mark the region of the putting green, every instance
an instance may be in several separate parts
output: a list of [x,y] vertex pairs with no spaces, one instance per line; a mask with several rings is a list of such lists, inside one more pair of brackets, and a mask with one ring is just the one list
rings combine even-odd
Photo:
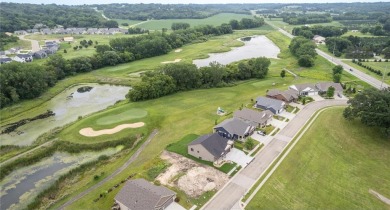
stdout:
[[98,119],[96,122],[99,125],[107,125],[117,123],[122,121],[126,121],[134,119],[142,118],[146,116],[148,114],[146,110],[135,108],[117,114],[104,117]]

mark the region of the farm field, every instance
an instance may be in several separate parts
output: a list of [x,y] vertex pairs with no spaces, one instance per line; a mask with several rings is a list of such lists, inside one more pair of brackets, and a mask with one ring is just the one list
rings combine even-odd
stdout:
[[385,74],[384,77],[378,75],[370,71],[365,68],[358,65],[354,63],[353,64],[351,60],[345,60],[343,62],[353,67],[358,69],[363,72],[378,79],[382,81],[383,77],[385,83],[390,84],[390,76],[387,76],[387,75],[390,71],[390,63],[388,62],[372,62],[374,61],[367,62],[363,62],[364,65],[369,66],[377,70],[379,70],[383,73]]
[[245,209],[306,209],[310,208],[321,209],[388,209],[388,206],[369,193],[369,189],[375,190],[386,197],[390,197],[390,178],[388,161],[390,157],[390,142],[382,136],[377,129],[367,127],[356,121],[346,121],[342,115],[343,108],[332,108],[321,113],[312,126],[297,144],[288,156]]
[[176,19],[154,20],[150,20],[144,23],[138,25],[135,27],[138,27],[151,30],[160,30],[163,28],[171,29],[172,22],[173,23],[178,22],[182,22],[189,23],[191,27],[197,26],[200,25],[211,25],[215,26],[220,25],[224,23],[228,23],[229,21],[233,19],[240,20],[243,18],[254,18],[250,15],[241,14],[227,13],[222,13],[203,19]]

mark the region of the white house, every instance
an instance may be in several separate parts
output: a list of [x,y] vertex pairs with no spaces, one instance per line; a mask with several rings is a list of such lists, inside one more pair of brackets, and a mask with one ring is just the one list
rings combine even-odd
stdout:
[[19,62],[32,62],[33,60],[33,59],[32,55],[28,54],[17,54],[14,58],[13,56],[13,60]]
[[313,41],[318,44],[322,44],[325,43],[326,38],[318,35],[316,35],[313,37]]
[[298,95],[308,96],[313,95],[318,95],[318,90],[314,84],[298,84],[294,85],[291,85],[289,88],[289,89],[294,90],[298,92]]

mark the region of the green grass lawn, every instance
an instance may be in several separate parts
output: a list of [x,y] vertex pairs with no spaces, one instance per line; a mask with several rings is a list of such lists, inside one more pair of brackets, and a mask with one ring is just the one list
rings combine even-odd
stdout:
[[347,37],[353,35],[351,36],[366,37],[374,37],[372,34],[368,33],[364,34],[358,31],[359,32],[355,32],[349,31],[348,32],[342,35],[342,37]]
[[[383,71],[381,72],[385,74],[384,78],[384,82],[388,84],[390,84],[390,76],[387,76],[387,73],[390,72],[390,62],[373,62],[369,61],[371,62],[363,62],[364,65],[369,66],[377,70]],[[365,73],[382,81],[383,77],[376,74],[372,72],[367,69],[356,64],[349,60],[348,60],[343,61],[343,62]]]
[[[137,24],[144,21],[136,20],[135,20],[119,19],[112,19],[118,22],[119,26],[119,27],[124,28],[128,28],[135,24]],[[130,26],[124,26],[120,25],[123,23],[126,23]],[[139,26],[134,26],[137,27]]]
[[[306,24],[300,25],[290,25],[287,23],[283,22],[281,18],[273,18],[270,20],[266,18],[265,20],[271,24],[272,24],[287,31],[287,32],[292,33],[293,28],[298,27],[304,26]],[[337,21],[333,21],[329,23],[325,23],[307,24],[311,26],[317,25],[328,26],[334,26],[343,27],[343,25]]]
[[390,158],[390,141],[382,137],[378,129],[366,127],[357,121],[346,121],[342,116],[343,108],[335,108],[324,111],[304,135],[291,152],[246,208],[247,209],[388,209],[388,207],[367,191],[372,189],[390,198],[390,166],[388,162]]
[[270,124],[268,125],[263,128],[257,129],[264,132],[265,132],[266,135],[268,135],[276,128]]
[[233,19],[240,20],[243,18],[254,18],[250,15],[243,14],[225,13],[221,13],[207,18],[201,19],[175,19],[155,20],[151,20],[141,24],[137,25],[137,27],[138,27],[151,30],[160,30],[163,28],[171,29],[172,22],[173,23],[178,22],[182,22],[189,23],[191,27],[202,25],[211,25],[215,26],[220,25],[224,23],[228,23],[229,21]]
[[22,49],[27,50],[31,50],[31,43],[30,41],[22,40],[18,39],[20,40],[17,40],[17,42],[13,42],[9,43],[4,46],[4,49],[7,50],[11,48],[18,47],[22,47]]

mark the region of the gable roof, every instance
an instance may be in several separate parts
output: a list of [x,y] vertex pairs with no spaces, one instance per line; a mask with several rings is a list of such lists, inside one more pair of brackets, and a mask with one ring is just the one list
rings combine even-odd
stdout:
[[164,187],[160,186],[156,186],[150,183],[143,179],[137,179],[131,180],[126,182],[126,183],[119,193],[115,196],[115,200],[121,203],[130,209],[135,210],[155,209],[156,207],[160,206],[170,199],[172,196],[176,195],[176,193]]
[[298,97],[298,93],[295,91],[291,89],[283,91],[281,91],[277,89],[272,89],[268,91],[266,95],[268,96],[272,96],[273,98],[273,96],[282,95],[285,99],[290,100],[299,98]]
[[236,134],[240,136],[244,136],[249,130],[250,125],[246,123],[241,120],[235,118],[232,118],[225,120],[213,128],[223,127],[221,128],[223,128],[228,132],[231,134]]
[[282,108],[285,103],[283,101],[274,99],[261,96],[256,99],[256,105],[261,105],[259,106],[266,107],[267,109],[271,108],[275,110],[280,110],[278,109]]
[[16,56],[20,58],[30,58],[33,56],[29,54],[17,54]]
[[215,157],[219,157],[218,158],[224,153],[227,146],[229,140],[225,138],[224,138],[217,133],[212,133],[214,134],[208,134],[201,136],[189,144],[187,145],[195,145],[200,144],[209,152]]
[[0,57],[0,62],[10,62],[13,60],[11,58],[7,57]]
[[241,110],[237,110],[233,115],[234,117],[243,119],[244,120],[259,124],[261,124],[265,123],[268,119],[274,115],[272,112],[268,110],[262,111],[261,112],[250,109],[245,108]]
[[290,86],[290,88],[296,89],[299,92],[306,90],[307,91],[308,89],[317,90],[316,86],[315,85],[310,83],[305,83],[307,84],[298,84]]
[[321,83],[317,83],[316,86],[319,90],[324,92],[327,91],[330,86],[333,86],[335,89],[335,91],[342,92],[343,90],[343,89],[340,83],[328,82],[323,82]]

